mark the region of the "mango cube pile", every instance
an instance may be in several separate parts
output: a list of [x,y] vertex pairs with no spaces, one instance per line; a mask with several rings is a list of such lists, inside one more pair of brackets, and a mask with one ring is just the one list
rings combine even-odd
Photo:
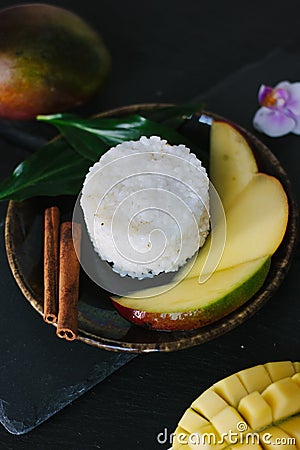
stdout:
[[179,422],[173,436],[172,449],[177,450],[224,450],[277,450],[281,449],[290,450],[300,449],[300,362],[293,363],[289,361],[281,361],[273,362],[243,370],[216,383],[197,398],[186,411]]

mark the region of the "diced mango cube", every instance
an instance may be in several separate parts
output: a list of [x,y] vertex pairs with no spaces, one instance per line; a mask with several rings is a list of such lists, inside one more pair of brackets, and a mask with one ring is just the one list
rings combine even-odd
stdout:
[[267,403],[271,406],[273,415],[273,421],[278,421],[286,418],[289,416],[300,412],[300,387],[290,378],[284,378],[268,386],[262,394],[262,396]]
[[292,380],[298,384],[299,387],[300,385],[300,373],[296,373],[292,378]]
[[213,389],[228,403],[232,406],[237,407],[241,399],[248,394],[248,393],[240,380],[236,373],[220,381],[213,385]]
[[209,422],[199,414],[192,409],[190,408],[185,411],[185,412],[178,424],[179,428],[180,427],[189,433],[197,432],[200,428],[204,426],[209,424]]
[[178,426],[173,434],[172,441],[172,449],[175,450],[181,450],[186,449],[188,448],[188,444],[189,434],[185,430]]
[[251,393],[255,391],[262,392],[266,387],[272,383],[272,381],[267,371],[263,365],[260,365],[241,371],[237,374],[239,378],[242,382],[248,392]]
[[[252,442],[250,439],[244,443],[235,445],[232,449],[233,450],[260,450],[262,449],[261,445],[258,444],[260,443]],[[257,439],[253,438],[254,441]],[[257,440],[259,441],[259,437]]]
[[183,444],[176,442],[172,445],[172,450],[188,450],[188,446],[187,444]]
[[285,450],[296,450],[296,445],[291,442],[291,437],[282,430],[276,427],[272,427],[259,433],[260,439],[261,444],[265,450],[280,450],[278,449]]
[[258,392],[253,392],[241,400],[238,407],[238,410],[241,414],[250,427],[254,430],[258,430],[272,424],[272,411],[270,406],[263,398]]
[[300,363],[292,363],[288,361],[273,362],[243,370],[216,383],[198,397],[186,411],[180,420],[173,439],[172,450],[300,450]]
[[[243,432],[249,432],[248,427],[243,418],[237,411],[234,407],[228,406],[217,414],[211,421],[213,425],[219,434],[224,436],[226,441],[231,445],[231,438],[229,433],[237,433],[242,436]],[[245,425],[242,430],[240,424]]]
[[283,430],[292,437],[295,438],[297,447],[300,448],[300,416],[298,416],[281,423],[278,427]]
[[214,390],[208,389],[195,400],[192,404],[192,408],[197,411],[205,417],[210,420],[223,409],[227,407],[228,405],[223,398],[218,395]]
[[226,441],[222,438],[212,424],[209,424],[201,429],[199,432],[191,434],[188,441],[188,448],[192,450],[221,450],[228,446],[227,445]]
[[292,362],[288,361],[281,361],[277,362],[270,362],[265,364],[264,366],[267,370],[273,382],[287,377],[291,377],[295,372],[295,370]]
[[293,365],[296,373],[300,372],[300,362],[294,362]]

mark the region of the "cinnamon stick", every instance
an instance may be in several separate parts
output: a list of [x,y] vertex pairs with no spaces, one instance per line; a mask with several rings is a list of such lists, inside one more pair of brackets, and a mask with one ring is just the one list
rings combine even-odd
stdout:
[[59,239],[60,217],[60,213],[58,208],[55,206],[46,209],[44,215],[44,312],[43,317],[45,322],[50,323],[56,323],[58,315],[58,281],[59,259]]
[[[81,225],[76,223],[68,222],[61,223],[60,234],[59,274],[59,288],[58,315],[57,336],[71,341],[77,338],[78,330],[78,307],[79,285],[79,280],[80,266],[77,254],[80,255],[81,229]],[[72,226],[73,228],[73,236],[72,233]]]

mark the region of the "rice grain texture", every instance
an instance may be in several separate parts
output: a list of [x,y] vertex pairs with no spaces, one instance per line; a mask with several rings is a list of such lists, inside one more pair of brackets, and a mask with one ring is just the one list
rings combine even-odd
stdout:
[[193,153],[184,145],[170,145],[156,135],[149,138],[143,137],[138,141],[130,141],[122,143],[110,149],[90,169],[85,180],[80,201],[89,235],[96,251],[102,259],[111,263],[113,270],[123,276],[128,275],[134,278],[152,277],[162,272],[175,272],[192,257],[204,243],[209,231],[209,181],[205,169]]

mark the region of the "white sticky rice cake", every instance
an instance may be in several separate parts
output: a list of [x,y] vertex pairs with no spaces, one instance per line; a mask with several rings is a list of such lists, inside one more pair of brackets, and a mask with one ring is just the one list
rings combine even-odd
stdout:
[[204,243],[209,230],[209,181],[205,170],[198,159],[183,145],[170,145],[159,137],[153,136],[149,138],[143,137],[138,141],[128,141],[111,148],[89,170],[82,189],[81,203],[88,232],[96,250],[102,259],[111,263],[113,270],[123,276],[127,275],[136,278],[152,277],[162,272],[174,272],[186,263]]

